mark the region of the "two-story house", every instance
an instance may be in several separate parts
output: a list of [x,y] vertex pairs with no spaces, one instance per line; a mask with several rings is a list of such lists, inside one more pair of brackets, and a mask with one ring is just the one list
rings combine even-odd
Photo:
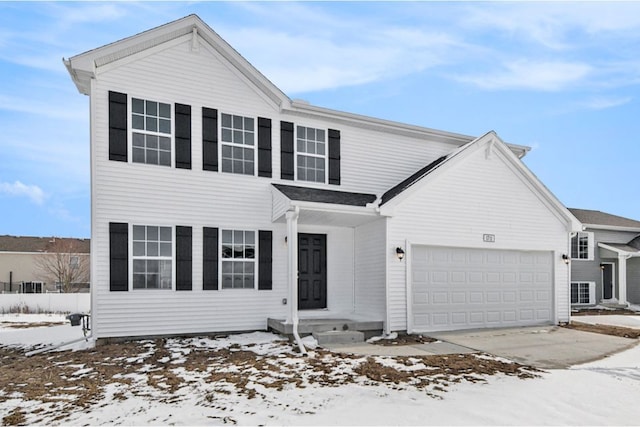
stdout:
[[572,263],[571,274],[571,304],[576,308],[601,304],[624,307],[629,303],[640,304],[640,221],[592,210],[570,208],[571,213],[583,224],[584,229],[572,237],[571,252]]
[[63,61],[80,93],[90,96],[92,225],[93,335],[102,338],[266,329],[270,317],[294,324],[298,318],[317,317],[378,320],[386,331],[425,331],[566,322],[570,314],[568,257],[570,233],[580,230],[578,222],[521,161],[529,148],[505,143],[493,132],[474,137],[322,108],[289,98],[194,14],[184,18],[73,57]]

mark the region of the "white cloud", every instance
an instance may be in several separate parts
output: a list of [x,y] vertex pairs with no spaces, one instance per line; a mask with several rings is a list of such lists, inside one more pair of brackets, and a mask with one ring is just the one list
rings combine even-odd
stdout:
[[617,107],[631,102],[632,98],[630,97],[599,97],[597,98],[593,98],[588,100],[582,104],[586,108],[594,110],[600,110]]
[[24,196],[30,199],[34,203],[38,205],[42,205],[46,197],[44,191],[39,187],[35,185],[26,185],[19,181],[15,181],[14,183],[0,182],[0,193],[9,194],[7,195],[20,197]]
[[530,60],[518,60],[504,64],[503,70],[486,72],[482,74],[459,74],[453,76],[456,80],[474,85],[486,90],[495,90],[516,89],[550,91],[558,91],[576,85],[589,76],[591,68],[588,64],[576,62],[538,62]]

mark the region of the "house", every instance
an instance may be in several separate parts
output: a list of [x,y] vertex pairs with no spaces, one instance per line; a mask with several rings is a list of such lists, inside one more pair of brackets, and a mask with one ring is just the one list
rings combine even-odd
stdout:
[[[89,254],[90,244],[88,239],[45,237],[33,237],[0,235],[0,293],[35,293],[58,292],[89,292]],[[68,282],[65,289],[65,281]]]
[[289,98],[194,14],[184,18],[70,58],[64,62],[79,92],[90,96],[91,121],[93,333],[97,339],[266,329],[270,318],[291,326],[307,318],[359,319],[378,322],[380,330],[409,332],[566,322],[569,318],[569,266],[562,261],[568,252],[570,233],[581,229],[578,222],[521,161],[529,148],[503,142],[494,131],[474,137],[327,109]]
[[625,307],[629,303],[640,304],[640,221],[630,219],[598,211],[570,208],[571,213],[584,225],[584,230],[577,233],[571,240],[571,303],[574,308],[599,304],[605,304]]

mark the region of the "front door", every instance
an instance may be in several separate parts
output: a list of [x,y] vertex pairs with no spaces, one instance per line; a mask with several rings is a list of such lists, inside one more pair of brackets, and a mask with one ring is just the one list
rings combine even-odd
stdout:
[[327,281],[326,256],[326,235],[322,234],[298,234],[298,309],[321,309],[326,308]]
[[613,264],[607,263],[602,265],[602,272],[603,294],[603,299],[607,300],[613,298]]

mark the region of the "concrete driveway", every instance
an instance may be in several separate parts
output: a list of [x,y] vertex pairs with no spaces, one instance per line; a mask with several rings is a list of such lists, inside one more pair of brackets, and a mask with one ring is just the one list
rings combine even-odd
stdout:
[[534,327],[454,331],[433,333],[427,333],[432,337],[450,343],[502,357],[521,363],[544,369],[558,369],[599,359],[611,354],[630,348],[638,344],[639,340],[580,331],[554,326],[538,326]]

